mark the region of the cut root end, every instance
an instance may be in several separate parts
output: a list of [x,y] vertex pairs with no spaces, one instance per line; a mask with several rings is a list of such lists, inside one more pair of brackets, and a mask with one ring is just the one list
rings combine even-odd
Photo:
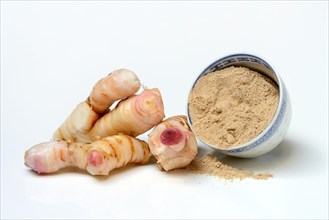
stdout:
[[87,162],[88,160],[88,165],[94,167],[98,167],[102,165],[103,163],[104,157],[103,159],[103,154],[100,152],[96,150],[91,151],[88,155]]
[[162,133],[160,137],[160,140],[162,144],[169,146],[178,144],[183,139],[183,135],[181,131],[179,129],[175,128],[166,128]]

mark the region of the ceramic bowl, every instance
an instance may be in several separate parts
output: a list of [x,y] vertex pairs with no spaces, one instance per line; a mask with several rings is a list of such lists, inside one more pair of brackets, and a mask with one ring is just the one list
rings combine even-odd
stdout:
[[[192,91],[197,81],[206,74],[212,72],[231,66],[236,66],[245,67],[265,75],[273,80],[278,85],[279,91],[279,100],[276,112],[273,118],[265,129],[256,137],[245,143],[228,149],[224,148],[220,148],[220,146],[214,146],[206,142],[196,135],[199,140],[206,145],[211,147],[219,151],[224,154],[237,157],[248,158],[256,157],[265,154],[273,149],[282,141],[288,130],[291,120],[292,113],[291,110],[291,104],[288,92],[282,79],[266,61],[259,57],[248,54],[233,54],[220,59],[214,62],[210,65],[198,76],[193,85],[190,92]],[[188,120],[193,132],[193,122],[191,119],[189,111],[189,107],[187,104],[187,110]]]

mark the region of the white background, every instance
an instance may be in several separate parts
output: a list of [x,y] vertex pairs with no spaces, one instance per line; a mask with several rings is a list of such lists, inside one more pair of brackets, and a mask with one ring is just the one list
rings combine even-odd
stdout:
[[[1,1],[1,218],[176,218],[284,218],[311,219],[328,218],[328,2],[286,2],[282,1],[274,2],[186,2],[139,2],[131,1],[119,2],[65,1],[49,2],[16,2]],[[293,117],[290,129],[284,141],[270,153],[255,159],[239,159],[217,155],[223,162],[232,166],[257,172],[270,172],[275,176],[268,181],[245,180],[231,182],[200,175],[169,173],[160,172],[154,164],[143,166],[130,166],[113,172],[107,177],[94,177],[74,169],[68,169],[53,175],[39,176],[24,166],[24,151],[35,144],[49,140],[55,130],[79,102],[85,100],[95,82],[117,68],[129,68],[137,73],[144,85],[151,88],[158,87],[162,92],[166,116],[185,113],[188,92],[197,75],[212,62],[226,55],[243,52],[260,56],[271,64],[283,78],[291,96],[293,111]],[[208,148],[201,146],[200,154],[215,153]]]

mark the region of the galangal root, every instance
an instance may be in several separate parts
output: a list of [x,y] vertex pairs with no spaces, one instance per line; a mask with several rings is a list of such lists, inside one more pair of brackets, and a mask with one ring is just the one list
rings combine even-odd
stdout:
[[[87,100],[79,104],[73,111],[63,124],[58,128],[53,136],[53,140],[65,140],[75,142],[89,143],[98,139],[112,135],[121,134],[129,135],[135,137],[147,131],[164,119],[164,109],[161,95],[159,89],[145,89],[140,95],[133,95],[140,89],[140,82],[136,74],[131,71],[124,69],[113,71],[113,72],[106,77],[97,82]],[[109,108],[116,100],[121,100],[111,112]]]
[[42,143],[34,146],[25,152],[25,165],[39,173],[52,173],[57,171],[62,168],[72,166],[88,171],[91,175],[108,175],[111,170],[121,167],[130,162],[141,164],[148,162],[150,155],[149,149],[147,143],[136,138],[126,135],[116,135],[108,137],[93,142],[89,144],[79,143],[73,143],[59,140],[57,141]]
[[187,122],[187,117],[182,115],[178,116],[171,117],[156,126],[153,131],[149,135],[149,141],[148,141],[151,152],[157,159],[158,167],[162,170],[168,171],[171,170],[185,167],[194,159],[197,154],[198,150],[197,143],[195,136],[192,132]]

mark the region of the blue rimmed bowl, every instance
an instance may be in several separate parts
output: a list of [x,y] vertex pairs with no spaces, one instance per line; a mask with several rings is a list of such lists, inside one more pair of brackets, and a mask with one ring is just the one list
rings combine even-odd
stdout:
[[[279,100],[276,112],[273,118],[266,128],[257,136],[246,143],[227,149],[212,145],[203,140],[194,132],[199,140],[206,145],[218,150],[219,151],[224,154],[237,157],[248,158],[256,157],[265,154],[273,149],[282,141],[288,130],[291,120],[292,113],[291,112],[291,104],[288,92],[282,79],[266,61],[256,56],[248,54],[234,54],[222,58],[209,65],[198,77],[195,81],[190,92],[193,90],[195,85],[199,79],[208,73],[223,69],[230,66],[234,66],[245,67],[265,75],[273,80],[278,85],[279,91]],[[193,132],[193,122],[191,119],[189,111],[189,104],[187,108],[188,121]]]

